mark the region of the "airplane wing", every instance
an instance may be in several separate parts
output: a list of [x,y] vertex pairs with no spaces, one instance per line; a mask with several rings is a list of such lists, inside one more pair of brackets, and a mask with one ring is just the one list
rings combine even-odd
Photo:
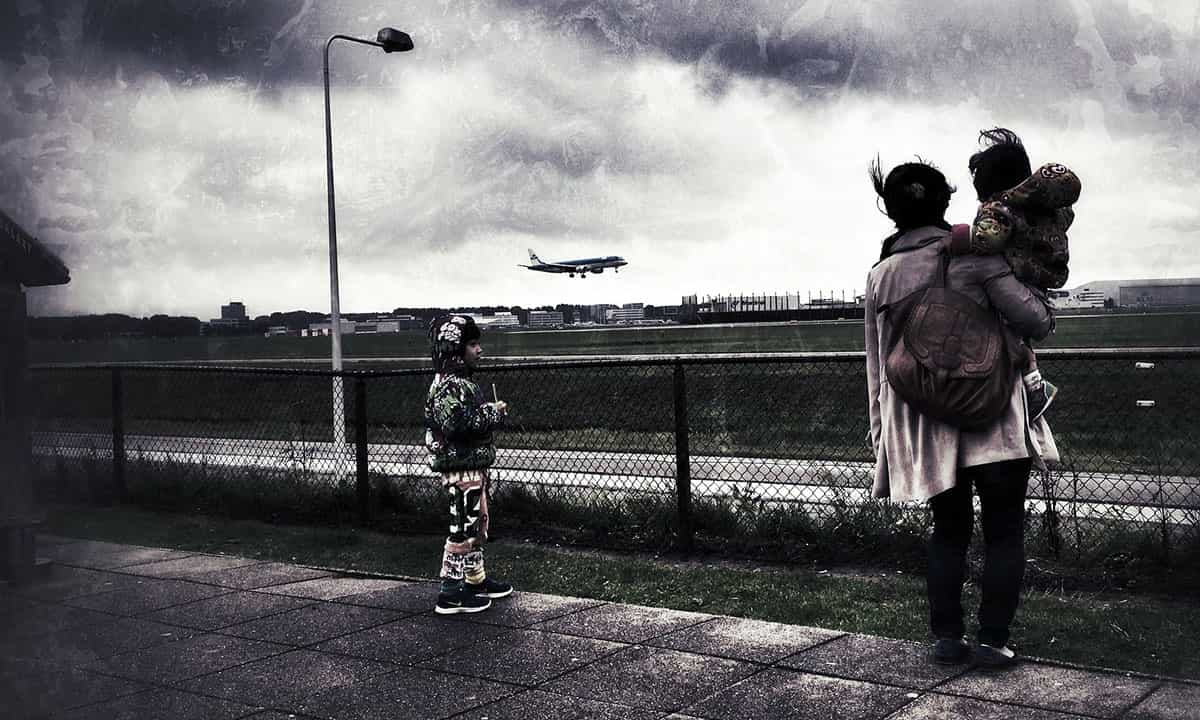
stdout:
[[576,266],[556,263],[542,263],[538,265],[529,265],[517,264],[518,267],[546,272],[582,272],[585,270]]

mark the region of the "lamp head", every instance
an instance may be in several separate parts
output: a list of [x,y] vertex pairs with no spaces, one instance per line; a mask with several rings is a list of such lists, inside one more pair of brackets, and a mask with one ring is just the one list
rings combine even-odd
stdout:
[[388,27],[386,27],[378,31],[377,41],[386,53],[411,51],[414,47],[411,37],[407,33]]

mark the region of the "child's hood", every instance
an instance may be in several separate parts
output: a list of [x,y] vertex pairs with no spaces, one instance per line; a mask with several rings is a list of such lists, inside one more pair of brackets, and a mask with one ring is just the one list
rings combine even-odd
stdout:
[[1040,167],[1028,178],[1013,188],[1000,194],[998,201],[1011,207],[1048,213],[1071,206],[1078,201],[1081,191],[1081,184],[1077,175],[1064,165],[1057,163],[1049,163]]
[[440,375],[457,375],[466,377],[470,375],[470,370],[463,358],[466,345],[473,340],[478,340],[481,334],[478,326],[470,316],[458,315],[437,317],[430,325],[429,334],[431,345],[431,351],[435,372]]

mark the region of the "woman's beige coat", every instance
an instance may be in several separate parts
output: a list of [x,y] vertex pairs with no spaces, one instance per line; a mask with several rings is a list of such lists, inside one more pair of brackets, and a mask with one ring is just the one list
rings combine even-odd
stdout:
[[[1042,417],[1030,428],[1025,394],[1019,376],[1014,385],[1008,412],[990,427],[968,433],[919,413],[892,392],[882,368],[887,350],[884,346],[890,334],[887,318],[876,310],[932,283],[939,266],[939,251],[949,233],[938,227],[923,227],[905,233],[894,243],[891,255],[874,266],[867,277],[865,305],[865,330],[870,436],[876,458],[873,497],[897,500],[925,500],[955,486],[958,468],[1031,457],[1040,465],[1042,460],[1058,461],[1058,453],[1050,429]],[[971,255],[951,258],[946,285],[987,307],[995,307],[1017,336],[1042,339],[1053,329],[1053,313],[1045,302],[1014,277],[1002,255],[980,256]]]

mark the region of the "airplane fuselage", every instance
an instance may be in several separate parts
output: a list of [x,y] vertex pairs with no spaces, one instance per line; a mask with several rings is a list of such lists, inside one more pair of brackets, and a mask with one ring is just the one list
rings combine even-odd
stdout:
[[560,274],[566,273],[572,276],[576,275],[585,276],[589,273],[598,274],[611,267],[615,272],[619,268],[628,264],[624,258],[617,256],[607,256],[555,262],[551,263],[543,262],[521,266],[534,271]]

